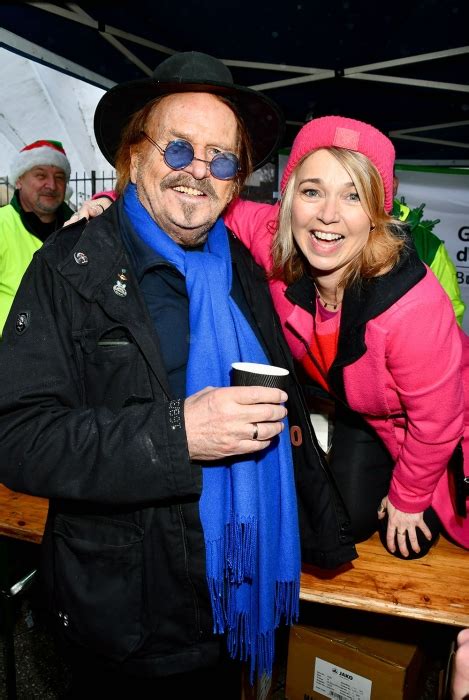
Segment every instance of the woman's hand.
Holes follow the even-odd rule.
[[[99,197],[93,200],[85,200],[77,211],[63,224],[66,226],[74,223],[83,218],[90,219],[102,214],[113,202],[106,196],[104,197]]]
[[[386,496],[382,499],[380,507],[378,511],[378,519],[383,519],[388,513],[388,521],[386,537],[386,543],[390,552],[394,553],[398,547],[400,552],[405,557],[409,557],[409,551],[407,545],[407,534],[409,539],[412,550],[416,553],[420,552],[416,530],[419,528],[427,539],[431,540],[432,534],[425,522],[423,518],[423,512],[413,513],[406,513],[395,508]]]

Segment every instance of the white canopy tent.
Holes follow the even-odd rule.
[[[88,178],[93,170],[99,175],[112,176],[112,167],[102,155],[95,141],[93,129],[93,119],[95,108],[104,91],[102,89],[4,49],[0,49],[0,59],[2,67],[2,79],[0,83],[0,153],[0,178],[9,177],[9,166],[14,156],[23,146],[41,138],[54,139],[62,142],[71,165],[72,177],[76,172],[81,178],[85,172]],[[4,190],[2,199],[7,196]]]

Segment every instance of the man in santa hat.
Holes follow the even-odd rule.
[[[22,277],[31,260],[34,253],[43,243],[50,233],[60,228],[73,212],[64,202],[70,174],[70,165],[62,145],[59,141],[43,139],[25,146],[14,157],[10,170],[10,182],[14,183],[15,191],[10,204],[0,209],[0,334]]]

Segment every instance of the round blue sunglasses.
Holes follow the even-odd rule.
[[[171,140],[164,149],[142,130],[141,133],[152,145],[156,147],[161,154],[167,166],[174,170],[183,170],[194,160],[206,163],[212,176],[221,180],[229,180],[234,178],[240,170],[238,157],[234,154],[229,152],[222,152],[218,153],[209,161],[194,157],[194,150],[191,143],[183,139]]]

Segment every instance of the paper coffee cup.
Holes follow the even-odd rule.
[[[232,386],[255,386],[253,385],[284,389],[286,388],[289,371],[283,368],[271,365],[257,363],[243,362],[232,363]]]

